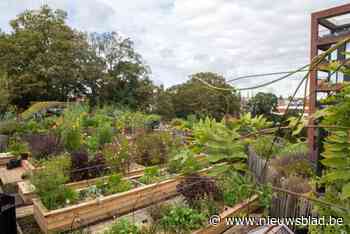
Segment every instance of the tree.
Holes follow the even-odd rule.
[[[8,89],[8,83],[6,75],[0,72],[0,113],[4,113],[7,109],[9,102],[9,97],[10,95]],[[0,115],[1,118],[1,114]]]
[[[276,110],[278,102],[278,100],[277,96],[271,93],[267,93],[259,92],[250,100],[249,101],[247,105],[248,107],[248,111],[252,113],[253,117],[254,116],[260,115],[271,116],[271,112]]]
[[[135,51],[133,43],[129,38],[123,38],[115,32],[103,33],[102,34],[94,33],[89,35],[89,40],[90,48],[94,51],[100,60],[99,62],[103,67],[104,75],[102,80],[100,79],[92,79],[92,83],[90,82],[92,93],[96,93],[100,98],[100,103],[116,103],[128,106],[132,108],[146,109],[150,106],[155,86],[149,78],[150,69],[144,63],[140,54]],[[97,83],[94,81],[100,81]],[[93,94],[92,96],[97,96]]]
[[[183,84],[174,86],[168,89],[167,92],[171,97],[172,102],[175,113],[176,116],[185,118],[189,115],[205,116],[208,115],[218,119],[220,119],[226,114],[236,115],[239,111],[240,101],[238,96],[234,90],[230,91],[222,91],[211,88],[199,81],[197,78],[204,80],[214,86],[224,88],[228,88],[232,89],[232,87],[225,82],[225,78],[217,74],[209,72],[204,73],[199,73],[192,75],[190,80]]]
[[[162,116],[164,119],[168,119],[169,120],[175,117],[175,111],[174,106],[172,101],[172,97],[171,93],[167,90],[166,91],[162,85],[161,87],[156,90],[154,97],[154,103],[152,107],[152,111],[157,114]]]
[[[92,105],[108,103],[116,103],[128,106],[135,109],[145,109],[149,108],[155,86],[148,77],[150,70],[144,63],[140,55],[135,51],[133,43],[129,38],[124,38],[114,32],[106,33],[93,33],[88,35],[72,29],[66,23],[67,13],[61,10],[53,10],[44,5],[40,10],[28,10],[10,22],[13,32],[8,34],[0,33],[0,67],[7,75],[11,103],[23,107],[27,106],[34,101],[65,101],[71,98],[82,96],[88,97]]]
[[[65,101],[69,96],[76,95],[85,90],[79,79],[79,68],[81,52],[88,46],[84,39],[84,35],[70,28],[65,22],[67,15],[64,11],[60,10],[54,11],[47,6],[43,6],[39,11],[30,10],[26,11],[10,22],[13,32],[1,37],[0,44],[0,62],[3,69],[8,74],[9,87],[12,103],[24,107],[28,105],[31,101],[45,101],[52,100]]]

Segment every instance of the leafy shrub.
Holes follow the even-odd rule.
[[[231,129],[238,128],[238,132],[241,134],[247,134],[251,133],[256,132],[259,130],[268,128],[272,126],[272,122],[270,122],[262,115],[258,115],[254,117],[253,117],[251,113],[241,114],[239,119],[231,119],[226,122],[226,123]]]
[[[40,198],[45,207],[50,210],[59,208],[63,206],[68,203],[74,203],[78,197],[77,193],[73,190],[64,185],[69,181],[69,169],[71,163],[69,159],[66,155],[63,155],[50,159],[44,163],[44,168],[35,172],[31,179],[32,184],[36,187],[36,192]]]
[[[14,137],[10,139],[8,150],[10,152],[14,155],[16,156],[20,156],[21,154],[28,153],[29,151],[28,143],[24,142],[20,137],[16,136],[14,136]]]
[[[141,234],[139,229],[138,226],[137,226],[126,219],[120,219],[114,223],[109,229],[110,230],[105,231],[104,234]]]
[[[62,152],[63,148],[59,138],[53,134],[33,134],[29,136],[28,135],[27,139],[31,153],[35,160],[39,160],[48,158],[50,155],[54,155]]]
[[[276,156],[280,148],[276,143],[277,142],[273,143],[273,136],[260,136],[251,144],[253,149],[254,150],[256,154],[265,159],[267,159],[273,156]]]
[[[218,179],[218,183],[219,187],[223,194],[223,199],[225,204],[229,206],[233,206],[242,201],[248,198],[254,193],[255,189],[248,176],[244,176],[235,171],[229,170],[231,171],[227,171]]]
[[[138,180],[142,183],[145,184],[150,184],[158,182],[161,180],[161,173],[159,167],[155,166],[151,167],[147,167],[144,171],[144,175]]]
[[[99,119],[94,117],[94,116],[86,114],[81,117],[81,125],[83,128],[94,127],[92,128],[97,128],[99,124]]]
[[[155,223],[157,223],[164,215],[170,211],[171,207],[171,205],[167,203],[157,203],[147,208],[147,212],[150,216],[154,222]]]
[[[240,163],[242,168],[247,157],[244,151],[244,146],[240,140],[239,142],[240,136],[236,129],[230,129],[222,122],[218,122],[214,119],[206,118],[205,120],[201,120],[194,125],[194,130],[193,132],[195,140],[195,144],[208,154],[208,161],[215,163],[224,160],[228,162],[236,163]]]
[[[129,143],[128,139],[124,136],[123,135],[119,135],[118,137],[114,139],[113,143],[109,144],[107,144],[103,147],[102,152],[106,160],[106,162],[110,167],[112,171],[123,172],[123,173],[127,171],[128,171],[131,161],[131,156]]]
[[[289,143],[282,147],[278,153],[278,156],[282,156],[280,157],[291,155],[305,155],[306,158],[309,151],[308,144],[305,142],[299,142],[297,143],[293,143],[295,144]]]
[[[41,125],[40,125],[39,121],[33,120],[32,119],[21,123],[18,129],[17,130],[18,133],[23,134],[32,134],[36,133],[45,132],[45,131]]]
[[[192,151],[188,149],[184,149],[177,153],[172,157],[168,163],[168,171],[171,173],[180,173],[189,174],[194,173],[208,165],[208,163],[206,159],[201,160],[197,159],[195,155]]]
[[[99,145],[98,141],[97,136],[93,135],[94,136],[88,136],[85,140],[85,144],[87,148],[90,152],[94,152],[98,151],[99,147]]]
[[[103,124],[102,126],[98,127],[97,132],[97,141],[99,146],[102,146],[107,143],[111,143],[113,138],[113,131],[110,125],[108,124]]]
[[[81,132],[79,127],[69,127],[64,130],[62,134],[62,138],[65,149],[66,149],[69,151],[75,151],[80,149],[82,145],[82,137]]]
[[[159,221],[160,224],[164,231],[167,231],[171,233],[188,233],[194,230],[198,229],[203,226],[206,221],[206,217],[202,214],[197,212],[197,211],[187,207],[179,205],[175,205],[169,209]]]
[[[72,153],[71,154],[71,181],[78,181],[86,179],[90,178],[89,177],[89,173],[88,169],[89,165],[89,158],[88,153],[84,150],[80,150]]]
[[[134,150],[135,148],[135,155],[137,162],[143,165],[148,166],[167,163],[169,154],[173,148],[177,145],[177,139],[173,139],[170,133],[166,132],[155,132],[143,134],[137,137],[135,143]]]
[[[14,120],[3,120],[5,121],[0,121],[0,134],[10,135],[14,133],[20,127],[20,123],[18,121]]]
[[[177,191],[182,195],[183,195],[186,201],[189,205],[190,207],[195,208],[197,204],[197,202],[203,199],[215,200],[219,200],[222,199],[222,194],[216,183],[212,178],[195,174],[191,174],[193,175],[188,176],[176,186]]]
[[[103,190],[103,194],[113,194],[122,192],[130,190],[132,188],[132,184],[130,181],[123,179],[122,175],[120,174],[112,174],[112,175],[108,177],[107,181],[106,182],[103,178],[101,181],[105,181],[103,183],[99,183],[97,186],[102,192]]]
[[[145,128],[146,117],[147,116],[140,112],[134,112],[126,111],[124,112],[118,116],[116,123],[116,127],[121,130],[123,130],[128,129],[126,130],[130,132],[128,133],[132,133],[137,129],[141,129]]]

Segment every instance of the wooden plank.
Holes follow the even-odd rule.
[[[32,199],[36,197],[35,191],[35,187],[29,182],[31,181],[25,180],[27,181],[22,181],[18,183],[18,192],[25,204],[32,204]],[[101,177],[80,181],[74,182],[66,184],[66,186],[67,186],[74,189],[81,189],[96,184],[96,182],[102,179],[106,179],[110,176],[103,176],[105,177]],[[134,164],[130,171],[126,176],[128,179],[132,179],[140,177],[144,174],[144,167],[140,165],[136,164]],[[29,165],[31,164],[26,164]]]
[[[131,211],[136,210],[177,195],[176,185],[181,181],[182,177],[176,177],[178,178],[168,180],[155,184],[145,186],[125,192],[104,197],[90,201],[56,210],[50,211],[46,211],[46,210],[38,199],[33,199],[34,209],[34,216],[42,230],[46,233],[53,230],[64,230],[69,228],[73,224],[77,224],[74,226],[83,226],[106,218],[131,212]]]
[[[4,166],[5,167],[8,162],[12,159],[16,159],[16,156],[15,156],[10,153],[0,153],[0,166]]]
[[[246,200],[241,203],[236,205],[233,207],[226,210],[222,213],[220,215],[220,221],[217,225],[213,226],[215,225],[208,226],[197,231],[193,232],[193,234],[220,234],[233,227],[227,225],[226,222],[226,218],[239,214],[243,212],[252,212],[256,211],[259,207],[258,197],[259,196],[255,195],[250,198]]]
[[[16,168],[9,170],[7,168],[3,167],[1,168],[0,169],[0,178],[3,185],[6,185],[15,184],[18,182],[23,181],[22,176],[26,171],[21,167]]]
[[[16,218],[22,218],[28,216],[33,215],[33,205],[28,205],[30,206],[25,206],[16,208]]]

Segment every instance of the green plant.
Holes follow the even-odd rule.
[[[278,152],[278,156],[282,156],[281,157],[288,155],[304,155],[308,154],[309,150],[308,145],[306,142],[300,141],[301,142],[293,143],[288,143],[283,146]]]
[[[126,219],[119,219],[108,229],[110,230],[105,231],[104,234],[141,234],[140,230],[137,226]]]
[[[151,167],[147,167],[144,171],[144,175],[141,177],[140,177],[139,181],[144,184],[150,184],[158,182],[161,180],[161,172],[159,167],[157,166],[153,166]]]
[[[97,136],[93,135],[95,136],[87,136],[86,140],[85,138],[85,143],[89,152],[97,152],[97,151],[99,148],[99,143],[97,137]]]
[[[244,163],[247,157],[244,151],[244,146],[240,140],[240,136],[236,129],[230,129],[222,122],[218,122],[213,119],[206,118],[205,120],[200,120],[194,127],[194,133],[195,143],[202,148],[204,152],[208,153],[208,160],[213,163],[224,161],[232,163],[237,165],[237,168],[244,168]]]
[[[223,194],[223,199],[225,204],[229,206],[233,206],[242,201],[252,196],[255,190],[254,186],[248,176],[244,176],[239,173],[235,171],[230,170],[221,175],[219,179],[218,178],[218,183],[219,187]]]
[[[264,211],[267,212],[271,205],[272,199],[272,193],[273,195],[272,189],[270,184],[266,184],[268,185],[262,185],[258,186],[257,191],[257,193],[259,197],[259,203],[262,208],[264,208]]]
[[[63,155],[47,160],[43,165],[43,169],[36,171],[31,178],[31,182],[35,187],[36,192],[40,198],[45,207],[50,210],[55,209],[62,207],[66,204],[74,203],[78,199],[78,195],[75,191],[69,188],[64,185],[69,181],[69,177],[70,161],[68,155]]]
[[[104,194],[106,195],[118,193],[130,190],[132,188],[132,184],[130,181],[123,179],[122,175],[120,174],[112,174],[106,179],[101,179],[100,182],[96,184],[98,190],[99,189]]]
[[[143,165],[148,166],[167,163],[170,153],[178,143],[178,139],[176,138],[174,139],[170,133],[166,132],[153,132],[151,133],[145,133],[141,135],[136,138],[134,146],[135,152],[135,157],[137,162]]]
[[[349,158],[350,152],[350,134],[349,130],[350,126],[350,85],[345,85],[342,91],[324,101],[325,104],[332,104],[317,113],[314,117],[321,118],[321,124],[327,126],[331,126],[324,129],[327,131],[327,136],[324,141],[324,151],[322,154],[323,158],[321,161],[325,168],[320,182],[324,184],[326,193],[322,199],[334,205],[334,207],[325,207],[320,204],[315,205],[320,216],[326,216],[339,217],[343,218],[343,225],[337,228],[337,233],[343,232],[348,234],[350,231],[350,172],[349,174],[350,162]],[[317,227],[319,233],[329,233],[329,228],[323,227]],[[347,74],[349,74],[349,69],[347,69]]]
[[[82,137],[81,130],[78,126],[74,126],[72,127],[66,128],[63,132],[62,136],[62,140],[65,148],[66,149],[69,151],[75,151],[80,149],[82,145],[83,140]]]
[[[129,144],[129,140],[123,135],[119,135],[119,136],[115,138],[113,142],[111,144],[107,144],[103,147],[102,152],[106,160],[108,166],[112,169],[110,170],[124,173],[129,170],[129,168],[131,161],[131,148]]]
[[[206,159],[198,159],[192,151],[188,149],[185,149],[178,152],[169,160],[167,168],[170,173],[180,173],[189,174],[194,173],[208,165],[208,163]]]
[[[14,155],[17,156],[19,156],[24,153],[28,153],[29,152],[29,148],[28,143],[24,142],[20,137],[16,136],[14,136],[14,137],[10,139],[8,150],[10,152]]]
[[[236,128],[239,133],[242,134],[247,134],[251,133],[256,132],[260,130],[268,128],[272,126],[272,122],[270,122],[262,115],[258,115],[254,117],[252,116],[250,112],[245,114],[241,114],[239,119],[231,119],[225,123],[230,127],[228,128],[234,129]]]
[[[0,121],[0,134],[7,134],[9,135],[14,133],[19,127],[20,129],[20,124],[17,120],[11,119],[7,120]]]
[[[22,122],[16,131],[22,134],[26,134],[35,133],[45,132],[46,130],[42,128],[42,127],[39,121],[32,119],[30,119],[30,120]]]
[[[256,154],[265,159],[268,159],[276,155],[279,151],[280,148],[275,141],[275,143],[273,143],[274,137],[272,136],[260,136],[254,141],[253,141],[251,145]]]
[[[172,233],[189,233],[194,230],[198,229],[203,226],[206,220],[206,218],[203,214],[199,213],[195,210],[182,205],[175,205],[168,209],[167,211],[164,215],[159,221],[160,225],[163,229],[165,231]]]
[[[111,143],[113,138],[113,131],[110,125],[111,124],[105,123],[103,124],[97,128],[97,141],[99,146],[103,146],[104,144]]]

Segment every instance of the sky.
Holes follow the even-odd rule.
[[[162,84],[166,87],[184,82],[189,79],[189,75],[199,72],[215,72],[221,74],[227,79],[232,79],[238,76],[293,70],[309,63],[310,19],[310,14],[315,11],[348,3],[350,1],[340,0],[290,0],[286,1],[266,0],[120,0],[0,0],[0,28],[4,31],[10,31],[9,21],[26,9],[37,9],[43,4],[47,4],[53,8],[59,8],[68,12],[68,18],[67,23],[74,28],[87,32],[98,32],[115,31],[126,37],[130,37],[135,43],[135,47],[152,70],[151,78],[157,84]],[[286,97],[292,94],[303,75],[299,74],[293,77],[265,88],[244,93],[244,95],[252,95],[259,91],[272,92]],[[239,88],[252,87],[277,77],[276,76],[247,79],[232,83],[234,87]]]

